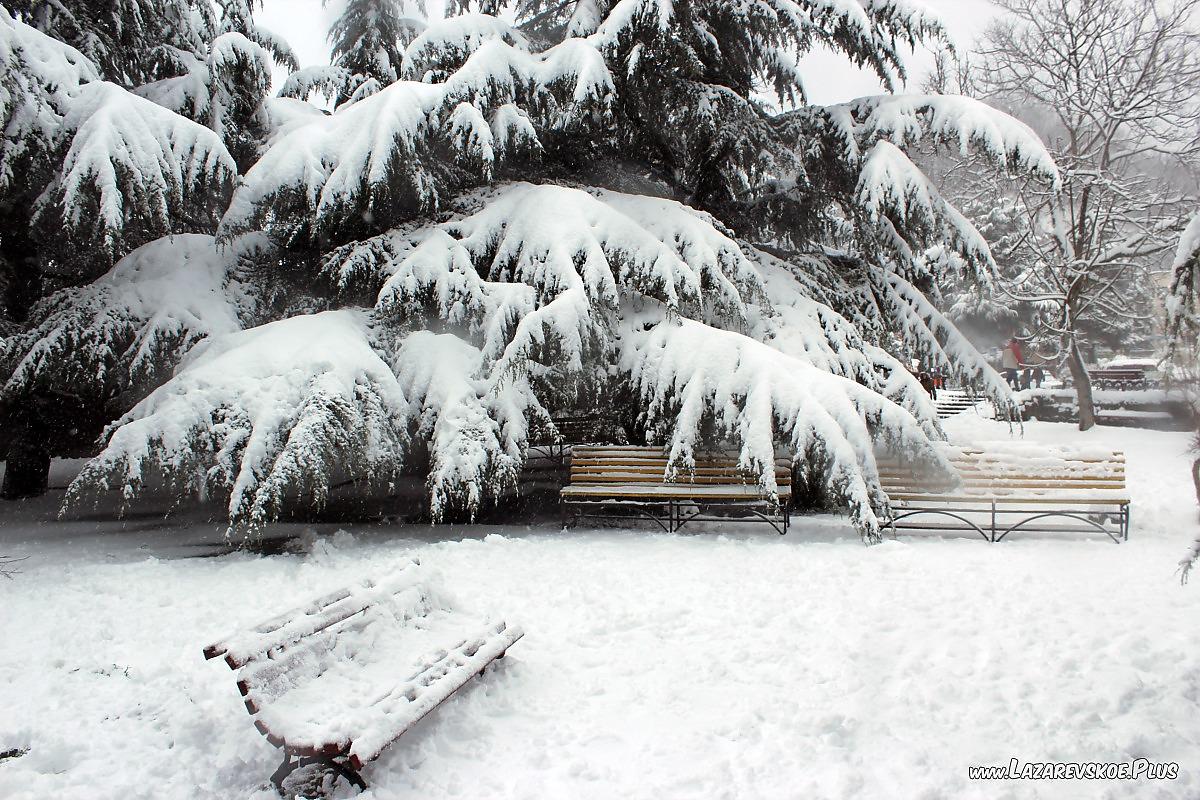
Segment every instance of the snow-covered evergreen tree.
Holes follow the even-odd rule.
[[[305,99],[313,92],[323,94],[336,108],[375,94],[402,76],[405,46],[425,27],[420,16],[405,13],[408,0],[346,0],[344,7],[330,28],[329,37],[332,47],[331,65],[310,67],[293,72],[282,91],[283,96]]]
[[[93,280],[133,249],[174,232],[212,232],[228,201],[237,167],[219,134],[132,92],[131,76],[155,73],[191,56],[185,46],[199,48],[212,13],[175,3],[154,9],[136,4],[117,8],[68,3],[28,4],[21,20],[0,7],[0,223],[0,282],[5,285],[4,317],[12,333],[0,343],[4,388],[0,393],[1,445],[8,453],[5,493],[26,493],[16,483],[37,490],[44,482],[49,449],[74,430],[90,438],[111,415],[106,395],[91,395],[70,384],[71,365],[52,357],[40,364],[36,382],[19,376],[26,353],[39,350],[36,330],[46,332],[47,315],[62,309],[65,295],[54,293]],[[100,60],[99,64],[39,27],[82,41]],[[105,327],[74,334],[82,343],[107,334]],[[179,23],[168,33],[157,29],[165,20]],[[98,309],[109,295],[100,292],[92,302]],[[69,359],[81,354],[49,349]],[[157,53],[154,68],[148,67],[151,49]],[[24,464],[40,475],[24,476]],[[69,387],[65,395],[50,386]],[[146,28],[133,30],[144,18]]]
[[[1056,167],[1029,128],[967,97],[884,95],[826,108],[806,103],[795,58],[821,41],[894,81],[902,77],[901,44],[940,34],[936,20],[899,2],[775,0],[753,6],[722,0],[691,3],[580,0],[460,9],[422,31],[399,52],[398,78],[325,115],[294,115],[242,177],[217,230],[218,241],[248,258],[210,263],[211,285],[227,296],[225,328],[175,324],[167,337],[131,310],[114,321],[89,305],[99,289],[60,298],[35,317],[108,326],[129,341],[161,339],[166,363],[182,358],[172,377],[111,424],[102,451],[71,488],[71,501],[118,486],[130,500],[156,474],[182,489],[225,498],[232,522],[260,524],[274,517],[291,497],[319,503],[334,478],[379,483],[414,470],[427,478],[432,516],[476,511],[513,488],[533,429],[593,397],[612,397],[626,407],[631,438],[668,447],[673,470],[689,470],[696,450],[719,444],[732,446],[772,493],[775,453],[794,455],[797,469],[847,506],[866,537],[874,538],[889,509],[877,481],[873,448],[887,444],[939,464],[937,415],[903,362],[914,355],[976,384],[1004,404],[1004,384],[924,293],[947,262],[986,281],[995,265],[985,240],[904,152],[919,141],[981,152],[998,165],[1056,181]],[[30,331],[13,363],[41,358],[50,372],[77,369],[49,331]],[[122,376],[141,363],[117,346],[91,348],[82,358]],[[106,278],[133,309],[124,261]],[[308,78],[301,70],[284,92],[302,98]],[[785,111],[759,99],[770,88]],[[208,337],[181,355],[192,334]]]
[[[1173,278],[1167,302],[1167,331],[1169,338],[1168,362],[1174,376],[1192,381],[1200,379],[1200,213],[1196,213],[1191,219],[1180,238],[1173,265]],[[1192,454],[1194,459],[1191,469],[1198,507],[1200,505],[1200,430],[1193,439]],[[1197,537],[1181,563],[1182,574],[1184,581],[1200,559],[1200,537]],[[1192,397],[1197,406],[1196,411],[1200,415],[1200,398]]]

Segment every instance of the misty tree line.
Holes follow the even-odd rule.
[[[1085,361],[1094,363],[1098,344],[1112,351],[1151,350],[1168,361],[1167,373],[1184,381],[1196,379],[1194,337],[1180,330],[1194,314],[1194,291],[1180,237],[1200,206],[1200,68],[1199,3],[1192,0],[1165,3],[1158,0],[1000,0],[998,16],[969,55],[939,52],[933,72],[925,81],[928,91],[972,93],[1018,116],[1038,130],[1063,174],[1063,185],[1056,190],[1023,181],[1003,182],[981,172],[969,158],[942,165],[946,184],[987,235],[1001,267],[992,292],[948,290],[956,319],[976,319],[992,325],[1002,337],[1017,333],[1026,341],[1025,358],[1065,368],[1077,392],[1081,429],[1094,425],[1094,403]]]

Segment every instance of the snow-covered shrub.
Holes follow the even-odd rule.
[[[320,505],[332,483],[349,469],[359,478],[386,485],[404,468],[410,407],[395,374],[370,344],[370,320],[362,311],[344,310],[295,317],[209,339],[184,362],[176,376],[115,422],[105,450],[87,465],[69,488],[67,503],[79,503],[88,493],[118,487],[130,500],[152,475],[178,490],[227,498],[230,521],[260,524],[277,516],[287,498],[296,497]]]

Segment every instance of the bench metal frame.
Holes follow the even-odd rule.
[[[1011,533],[1021,530],[1058,533],[1089,533],[1097,531],[1106,535],[1115,543],[1128,541],[1130,518],[1129,502],[1063,502],[1064,508],[1026,507],[981,497],[977,502],[965,497],[961,501],[962,505],[916,505],[898,506],[888,526],[895,537],[897,530],[945,531],[950,530],[973,530],[989,542],[999,542]],[[916,523],[897,524],[904,520],[921,515],[936,515],[953,518],[964,524],[964,529]],[[1069,519],[1081,523],[1082,527],[1044,526],[1030,526],[1034,522],[1051,518]],[[990,514],[990,522],[985,529],[963,514]],[[998,517],[1015,514],[1025,515],[1020,521],[1006,526]],[[1070,509],[1072,505],[1104,510]],[[1103,523],[1110,520],[1116,523],[1115,529]]]
[[[284,796],[285,792],[283,784],[287,777],[299,769],[313,765],[322,765],[336,776],[343,777],[360,791],[367,789],[367,784],[358,771],[353,768],[348,761],[339,761],[335,757],[325,755],[301,756],[289,750],[285,750],[282,763],[271,775],[270,780],[279,795]]]
[[[761,500],[704,500],[681,497],[667,497],[660,500],[573,499],[560,501],[561,519],[564,528],[584,518],[615,519],[636,516],[651,520],[667,533],[676,533],[689,522],[727,522],[732,517],[728,514],[717,514],[715,510],[733,511],[745,517],[754,517],[769,524],[780,535],[786,535],[790,525],[790,509],[784,504],[775,504]],[[678,494],[678,486],[671,485],[671,491]]]

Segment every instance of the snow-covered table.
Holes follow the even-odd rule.
[[[323,764],[362,789],[366,786],[358,771],[410,728],[522,637],[523,631],[502,621],[486,621],[452,611],[432,590],[415,560],[384,581],[370,581],[321,597],[302,607],[227,637],[203,649],[206,659],[221,656],[237,676],[237,686],[258,730],[285,753],[283,762],[271,779],[282,792],[282,782],[294,769],[311,764]]]
[[[1117,543],[1128,538],[1130,497],[1125,484],[1125,454],[1102,448],[1049,446],[1000,440],[967,446],[942,445],[956,473],[952,475],[937,475],[891,456],[878,456],[881,485],[890,498],[893,512],[892,530],[973,530],[989,541],[996,542],[1017,531],[1103,533]],[[913,521],[915,517],[939,516],[941,521]]]
[[[736,453],[696,453],[694,469],[671,474],[668,456],[662,447],[624,446],[574,446],[570,455],[570,482],[559,492],[565,526],[568,514],[576,518],[640,515],[653,521],[670,533],[693,521],[724,521],[732,514],[766,521],[781,535],[787,532],[790,518],[791,466],[787,458],[776,459],[774,466],[774,492],[762,485],[757,474],[739,467]]]

